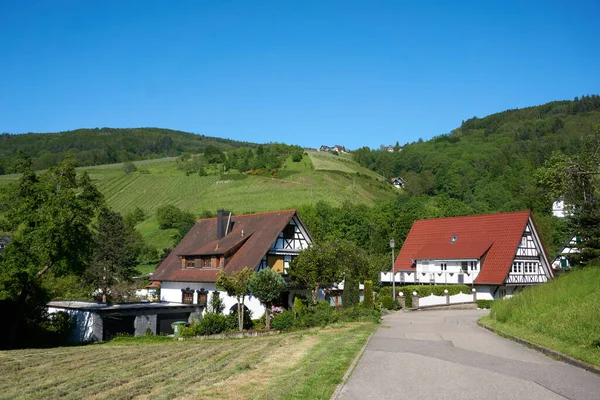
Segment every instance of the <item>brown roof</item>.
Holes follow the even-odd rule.
[[[182,269],[180,256],[189,255],[224,255],[227,261],[224,270],[228,272],[238,271],[246,267],[253,269],[258,265],[279,234],[296,214],[296,210],[280,211],[241,215],[231,217],[232,227],[223,239],[217,240],[217,218],[205,219],[198,220],[197,222],[169,255],[159,266],[150,279],[154,281],[214,282],[220,269]]]
[[[475,283],[502,284],[509,272],[526,225],[529,219],[533,220],[530,211],[471,216],[422,220],[415,221],[394,264],[395,271],[413,271],[415,267],[414,260],[418,258],[431,258],[447,259],[459,257],[470,258],[478,254],[487,254]],[[455,244],[449,244],[453,236],[458,236]],[[436,245],[439,249],[433,250]]]

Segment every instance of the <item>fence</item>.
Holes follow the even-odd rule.
[[[467,294],[460,292],[454,295],[449,295],[447,290],[444,291],[446,295],[438,296],[432,294],[428,296],[420,298],[416,292],[412,292],[412,308],[418,308],[451,305],[455,304],[476,303],[477,301],[477,294],[475,289],[472,289],[472,294]],[[400,292],[399,301],[403,309],[405,305],[405,297],[404,293]]]

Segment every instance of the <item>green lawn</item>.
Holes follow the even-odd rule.
[[[0,352],[0,392],[3,399],[36,399],[40,398],[137,399],[207,398],[224,399],[329,399],[355,356],[378,325],[370,323],[349,323],[324,329],[315,329],[265,337],[219,341],[175,340],[158,338],[150,340],[117,340],[105,344],[37,350],[17,350]]]
[[[553,349],[594,365],[600,366],[600,296],[600,268],[589,267],[585,269],[572,271],[546,284],[534,287],[510,299],[494,301],[489,317],[482,318],[481,322],[518,337],[523,338],[539,345]]]

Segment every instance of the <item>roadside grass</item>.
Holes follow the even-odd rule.
[[[489,316],[482,318],[481,322],[510,334],[558,351],[593,365],[600,366],[600,299],[600,268],[590,267],[584,269],[571,271],[545,284],[531,288],[509,299],[498,300],[493,303]]]
[[[357,353],[377,326],[372,323],[349,323],[324,329],[313,329],[278,335],[234,340],[194,340],[176,341],[161,337],[120,338],[105,344],[37,350],[0,351],[0,392],[5,399],[67,398],[114,399],[147,399],[198,398],[209,397],[223,399],[328,399],[331,395]]]

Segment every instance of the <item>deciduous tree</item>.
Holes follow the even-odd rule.
[[[255,274],[249,279],[248,286],[249,290],[265,307],[265,312],[266,330],[270,329],[270,318],[271,302],[279,297],[286,288],[286,284],[285,281],[279,273],[271,269],[265,269]]]
[[[238,322],[239,330],[243,331],[244,313],[244,304],[245,296],[249,294],[248,281],[254,272],[246,267],[240,271],[235,271],[228,275],[225,271],[220,271],[216,283],[217,288],[226,292],[229,296],[236,297],[238,308]]]

